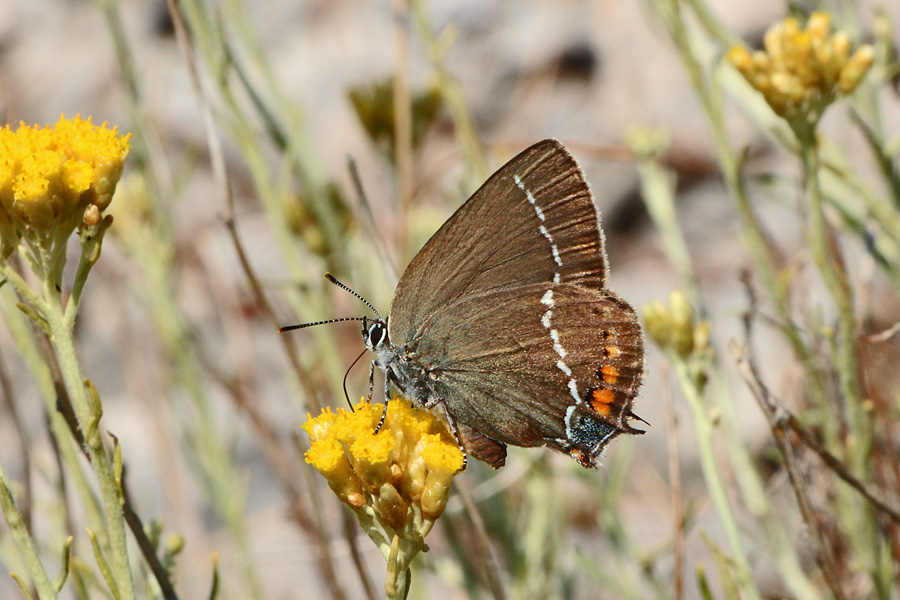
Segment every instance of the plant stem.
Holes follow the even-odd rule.
[[[23,557],[40,600],[51,600],[57,598],[56,592],[41,562],[37,549],[20,512],[10,489],[7,484],[8,480],[4,468],[0,462],[0,506],[13,538]]]
[[[691,373],[689,364],[677,356],[670,356],[676,372],[681,390],[690,408],[695,428],[701,465],[711,499],[718,515],[724,533],[730,547],[736,571],[736,579],[739,586],[746,594],[745,598],[759,600],[758,591],[752,580],[744,546],[741,541],[737,523],[729,502],[724,484],[716,460],[716,453],[713,444],[713,422],[702,402],[701,394]]]
[[[52,282],[44,281],[45,315],[59,362],[60,369],[74,408],[79,427],[85,435],[85,445],[98,480],[104,507],[111,559],[111,568],[116,580],[122,600],[131,600],[135,597],[132,575],[129,563],[124,516],[122,508],[122,492],[114,470],[104,448],[98,426],[100,417],[92,406],[84,386],[84,381],[76,353],[71,322],[66,320],[61,295]]]
[[[853,292],[845,272],[839,250],[825,220],[823,209],[822,194],[818,174],[820,166],[815,128],[795,127],[800,145],[808,204],[808,241],[811,254],[837,309],[838,330],[836,367],[841,393],[851,429],[856,436],[850,455],[850,461],[855,473],[863,473],[871,444],[870,429],[862,405],[857,358]]]
[[[401,551],[401,547],[409,545],[401,539],[399,535],[395,534],[392,540],[389,555],[387,559],[387,570],[385,582],[386,599],[391,600],[404,600],[409,592],[409,587],[411,580],[411,575],[409,567],[412,558],[407,551]],[[416,552],[411,555],[415,556]]]

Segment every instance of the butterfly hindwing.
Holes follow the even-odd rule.
[[[629,424],[631,405],[640,385],[643,367],[642,335],[632,307],[607,290],[594,290],[571,284],[530,284],[467,297],[434,313],[411,347],[420,363],[427,366],[442,392],[445,407],[454,419],[498,442],[519,445],[547,445],[585,458],[590,464],[608,442],[621,432],[636,432]],[[445,332],[435,336],[431,330]]]

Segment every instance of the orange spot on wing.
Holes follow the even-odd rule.
[[[619,376],[619,370],[615,367],[611,365],[603,365],[600,370],[602,377],[603,381],[608,384],[615,384]]]
[[[595,411],[601,415],[605,416],[609,414],[612,405],[615,401],[614,393],[608,389],[597,388],[591,392],[590,404]]]
[[[607,353],[608,358],[614,358],[618,357],[621,353],[621,351],[618,347],[613,345],[605,346]]]
[[[570,455],[571,456],[577,460],[579,460],[583,455],[583,451],[577,448],[572,448],[568,450]]]

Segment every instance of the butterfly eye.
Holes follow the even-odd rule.
[[[379,322],[375,322],[370,328],[368,334],[368,340],[371,347],[376,349],[381,343],[385,336],[385,328],[383,324]]]

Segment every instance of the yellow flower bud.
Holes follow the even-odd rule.
[[[854,90],[865,76],[872,65],[874,61],[874,48],[870,45],[862,45],[854,54],[840,72],[839,87],[841,93],[848,94]]]
[[[680,290],[675,290],[671,292],[669,300],[670,308],[672,336],[672,346],[677,353],[683,356],[687,356],[693,351],[694,321],[694,311],[692,307],[684,294]]]
[[[821,73],[822,86],[826,91],[836,83],[837,73],[839,72],[834,59],[834,47],[831,40],[827,39],[815,48],[814,52],[818,67]]]
[[[742,46],[738,45],[731,48],[726,54],[725,59],[747,78],[754,73],[757,68],[755,55],[752,56],[748,50]],[[761,53],[765,57],[768,63],[768,55]]]
[[[705,321],[697,323],[694,309],[685,295],[680,290],[675,290],[670,294],[668,308],[656,300],[641,307],[647,334],[664,351],[673,352],[682,357],[686,358],[695,353],[704,351],[709,344],[709,323]]]
[[[802,83],[798,77],[788,72],[779,72],[773,74],[771,78],[771,82],[774,89],[788,101],[796,105],[800,104],[806,99],[807,93],[807,89]]]
[[[665,349],[671,345],[672,335],[671,318],[665,306],[660,301],[653,301],[643,306],[641,310],[645,326],[645,330],[650,338],[661,348]]]
[[[324,476],[331,488],[341,500],[354,508],[360,508],[365,504],[365,500],[359,479],[354,472],[351,464],[342,446],[336,439],[325,439],[312,444],[309,451],[305,454],[305,460]]]
[[[423,437],[424,447],[422,451],[422,456],[427,466],[428,472],[421,499],[422,512],[425,517],[432,520],[436,519],[442,514],[449,496],[450,485],[452,478],[462,467],[462,454],[444,442],[439,434],[432,434]]]
[[[837,66],[839,71],[849,58],[850,53],[851,43],[849,37],[845,32],[840,31],[835,33],[832,39],[832,44],[834,55],[832,60]]]
[[[792,18],[786,18],[783,22],[781,41],[781,45],[782,59],[784,67],[789,70],[796,70],[797,66],[800,61],[798,54],[798,44],[801,32],[798,22]]]
[[[91,227],[95,227],[100,224],[101,220],[101,214],[99,208],[95,205],[91,204],[86,208],[83,218],[83,222],[85,226]]]
[[[812,38],[819,39],[824,39],[829,36],[831,29],[831,18],[829,14],[820,11],[816,11],[811,14],[807,24],[806,30]]]
[[[169,555],[177,555],[183,550],[185,543],[185,537],[181,534],[173,533],[166,538],[165,545],[165,552]]]
[[[773,69],[780,69],[785,67],[783,46],[784,28],[783,24],[777,23],[769,28],[764,36],[764,49],[769,56]]]
[[[377,493],[374,497],[373,506],[376,515],[378,519],[390,527],[396,530],[403,529],[408,522],[409,512],[409,503],[404,499],[396,488],[390,483],[384,483],[378,488]]]
[[[759,50],[753,53],[752,56],[753,69],[757,71],[767,71],[771,69],[771,60],[768,54]]]
[[[693,344],[695,352],[704,352],[709,348],[710,340],[710,322],[706,320],[698,322],[694,330],[694,337]]]
[[[632,125],[627,128],[624,136],[626,144],[631,151],[640,158],[651,158],[663,156],[669,148],[671,144],[671,137],[667,131],[643,125]]]

